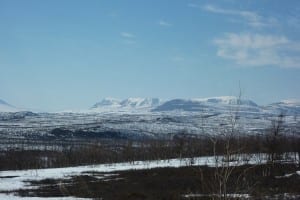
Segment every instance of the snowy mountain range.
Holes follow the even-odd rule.
[[[251,134],[259,134],[265,131],[270,125],[272,120],[282,113],[285,115],[285,126],[297,131],[300,124],[300,102],[295,100],[287,100],[263,106],[257,105],[254,101],[228,96],[223,97],[184,99],[174,99],[165,101],[155,98],[130,98],[122,100],[111,98],[106,98],[93,105],[90,109],[75,111],[56,112],[52,113],[40,112],[16,112],[20,110],[4,101],[0,100],[0,136],[5,137],[36,137],[36,132],[46,137],[60,137],[51,132],[59,127],[65,128],[76,135],[77,131],[83,131],[83,133],[101,134],[108,131],[111,132],[121,133],[127,137],[159,137],[165,134],[175,134],[180,133],[184,130],[191,134],[197,134],[205,132],[213,134],[219,131],[220,127],[225,128],[230,125],[232,117],[239,119],[239,126],[243,132]],[[31,128],[27,128],[29,123]]]
[[[104,98],[104,99],[92,106],[90,110],[96,112],[115,111],[149,111],[153,109],[162,104],[161,100],[157,98],[130,98],[123,100],[116,99],[112,98]]]
[[[97,103],[88,110],[94,112],[140,112],[144,111],[151,112],[171,112],[175,111],[188,112],[208,112],[219,113],[238,110],[239,112],[250,113],[274,113],[272,114],[282,113],[290,115],[296,115],[300,114],[300,101],[294,100],[285,100],[267,105],[263,106],[257,105],[254,101],[247,99],[240,99],[236,97],[232,96],[223,96],[219,97],[204,98],[184,99],[173,99],[166,101],[156,98],[130,98],[123,100],[116,99],[112,98],[106,98]]]
[[[202,111],[212,109],[228,109],[231,107],[247,108],[249,110],[256,110],[258,109],[258,105],[252,101],[250,100],[242,100],[237,98],[237,97],[228,96],[225,96],[221,97],[204,98],[200,99],[175,99],[168,101],[152,110],[155,111],[171,111],[175,110],[190,111]]]
[[[270,110],[282,113],[288,115],[300,115],[300,101],[298,100],[283,100],[283,101],[275,103],[273,103],[263,107],[266,110]]]
[[[289,115],[300,115],[300,101],[296,100],[285,100],[267,105],[263,106],[257,105],[254,101],[246,99],[240,99],[236,97],[232,96],[222,96],[220,97],[203,98],[185,99],[173,99],[166,101],[164,101],[158,98],[128,98],[123,100],[112,98],[105,98],[95,104],[89,109],[82,111],[73,111],[73,113],[91,113],[102,113],[102,112],[106,113],[111,112],[116,113],[120,112],[125,113],[133,113],[156,112],[171,112],[175,111],[192,112],[205,112],[220,113],[232,110],[233,109],[237,109],[241,112],[250,113],[283,113]],[[24,111],[24,109],[20,109],[0,99],[0,112],[17,112]]]
[[[227,110],[231,107],[240,107],[240,108],[254,111],[258,111],[260,109],[258,105],[254,102],[250,100],[239,99],[235,97],[229,96],[223,96],[221,97],[206,98],[188,99],[174,99],[166,101],[161,100],[157,98],[129,98],[124,100],[120,100],[112,98],[106,98],[95,104],[90,110],[94,112],[125,111],[131,111],[135,112],[144,111],[160,112],[161,111],[165,112],[170,111],[181,111],[194,112],[208,110],[218,110],[227,109]]]

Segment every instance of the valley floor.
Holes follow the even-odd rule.
[[[0,199],[37,199],[46,197],[51,199],[76,199],[80,198],[101,199],[209,199],[212,195],[216,195],[217,190],[215,176],[216,169],[224,169],[228,167],[233,170],[228,180],[228,196],[237,199],[295,199],[300,198],[300,170],[293,159],[293,161],[286,159],[271,165],[267,161],[267,154],[253,154],[249,155],[240,155],[234,159],[227,162],[222,156],[214,157],[204,157],[147,161],[140,161],[121,163],[94,165],[62,168],[40,169],[8,171],[0,171]],[[285,158],[290,156],[286,153]]]

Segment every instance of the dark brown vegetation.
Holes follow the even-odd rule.
[[[262,136],[262,135],[238,137],[218,137],[217,141],[206,137],[194,137],[182,135],[177,136],[170,140],[149,140],[139,141],[117,140],[105,140],[89,141],[86,145],[76,146],[71,144],[67,145],[62,145],[52,144],[53,148],[34,150],[28,150],[21,148],[0,152],[0,170],[33,169],[71,166],[78,165],[121,162],[129,162],[139,160],[151,160],[177,158],[216,155],[224,155],[224,152],[229,151],[233,153],[268,153],[270,156],[270,161],[280,160],[283,152],[294,152],[295,161],[300,152],[300,136],[280,136],[271,134]]]
[[[165,168],[156,169],[118,172],[114,172],[114,175],[103,179],[98,179],[88,175],[77,176],[67,180],[55,180],[49,179],[35,182],[31,182],[31,184],[40,186],[39,189],[27,190],[21,190],[17,193],[22,196],[39,196],[43,197],[54,196],[65,196],[88,197],[97,199],[112,199],[116,200],[121,199],[158,199],[189,199],[184,197],[185,194],[204,194],[218,193],[217,187],[212,190],[208,186],[219,184],[213,181],[213,177],[215,172],[215,168],[203,166],[201,167]],[[276,177],[266,176],[264,172],[268,165],[248,166],[241,166],[234,169],[228,181],[228,193],[250,194],[255,199],[263,199],[267,196],[286,193],[293,194],[300,194],[300,176],[295,173],[297,166],[292,164],[276,164],[274,168],[277,175],[294,174],[288,177]],[[212,199],[207,197],[200,198],[190,198],[193,199]],[[103,175],[103,172],[97,175]]]
[[[176,169],[172,168],[119,172],[118,175],[109,176],[101,180],[89,174],[84,174],[67,179],[57,180],[48,179],[30,183],[39,186],[38,189],[21,190],[17,191],[20,196],[71,196],[110,199],[184,199],[188,198],[197,199],[218,199],[227,200],[232,199],[231,194],[249,194],[256,199],[263,199],[268,196],[279,195],[286,193],[300,195],[299,187],[300,179],[296,172],[300,167],[299,159],[300,155],[300,136],[291,132],[287,133],[283,125],[283,114],[272,121],[272,125],[261,135],[247,135],[240,133],[236,127],[238,118],[234,114],[231,119],[231,126],[224,129],[220,128],[219,134],[213,135],[192,135],[185,133],[174,135],[168,138],[152,139],[147,138],[131,140],[122,137],[86,138],[68,143],[65,139],[63,145],[53,139],[44,149],[32,150],[26,150],[26,144],[20,148],[0,152],[0,170],[13,169],[32,169],[106,163],[127,162],[133,162],[139,160],[155,160],[177,158],[190,158],[192,164],[194,157],[211,156],[216,160],[214,166],[188,167]],[[255,165],[245,165],[246,161],[250,158],[251,154],[262,160],[263,165],[259,162]],[[187,194],[201,194],[201,197],[191,196],[183,196]],[[243,165],[230,165],[231,160]],[[267,159],[259,156],[268,155]]]

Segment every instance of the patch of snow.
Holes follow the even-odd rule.
[[[181,196],[184,198],[191,198],[206,197],[216,197],[220,198],[220,195],[218,194],[186,194]],[[248,194],[227,194],[227,197],[230,198],[246,199],[250,199],[252,197]]]
[[[282,176],[275,176],[275,178],[279,179],[284,178],[288,178],[294,175],[294,173],[289,173],[291,174],[286,174]]]
[[[86,200],[91,198],[85,198],[69,197],[22,197],[16,196],[12,194],[8,194],[0,193],[0,199],[7,200],[45,200],[43,199],[50,200]]]
[[[278,103],[285,104],[291,106],[300,106],[300,100],[294,99],[286,99],[288,100],[283,100],[280,102]]]
[[[59,168],[37,169],[30,170],[0,171],[0,191],[10,191],[27,188],[32,188],[26,181],[37,181],[45,179],[55,179],[70,178],[73,176],[79,175],[83,173],[94,172],[111,172],[132,170],[147,169],[166,167],[171,167],[196,166],[203,166],[205,165],[213,167],[215,166],[217,161],[219,166],[226,163],[230,166],[236,166],[246,164],[251,164],[266,163],[266,156],[264,154],[260,157],[253,155],[247,159],[247,161],[243,160],[242,156],[234,161],[230,162],[225,162],[222,156],[213,157],[213,156],[202,157],[198,157],[193,159],[189,158],[177,159],[162,160],[146,161],[138,161],[122,163],[106,164],[92,165],[73,167]]]
[[[249,164],[253,165],[258,164],[262,164],[267,162],[267,154],[257,154],[247,155],[247,160],[244,154],[240,154],[238,155],[233,155],[234,161],[226,162],[223,156],[211,156],[191,158],[175,159],[162,160],[146,161],[138,161],[121,163],[107,164],[92,165],[72,167],[60,168],[38,169],[26,170],[22,170],[0,171],[0,192],[12,192],[16,190],[23,189],[32,189],[37,188],[30,185],[29,181],[38,181],[46,179],[70,179],[72,176],[85,175],[95,176],[96,178],[103,178],[112,176],[115,174],[105,174],[101,177],[101,173],[108,173],[120,171],[135,170],[158,168],[172,167],[177,168],[177,167],[192,166],[207,166],[211,167],[234,166],[240,166],[245,164]],[[300,173],[298,170],[296,174]]]

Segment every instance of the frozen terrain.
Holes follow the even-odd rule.
[[[94,105],[90,108],[89,112],[138,112],[142,112],[149,111],[155,108],[163,103],[163,101],[157,98],[130,98],[123,100],[121,100],[113,98],[104,98],[104,99]]]
[[[78,112],[34,113],[36,112],[14,110],[14,107],[3,101],[0,101],[1,108],[0,117],[0,128],[1,150],[18,149],[22,144],[22,149],[47,149],[47,142],[52,141],[64,142],[68,140],[74,143],[79,139],[110,138],[134,139],[155,138],[171,138],[183,134],[195,136],[210,135],[227,132],[231,127],[243,134],[265,134],[280,114],[284,115],[283,129],[286,134],[300,135],[300,102],[288,100],[264,106],[261,106],[250,100],[239,100],[234,97],[216,97],[214,98],[192,99],[175,99],[168,101],[150,98],[131,98],[124,100],[119,100],[110,98],[100,101],[88,110]],[[8,171],[0,171],[0,199],[10,199],[15,200],[22,199],[14,192],[18,190],[33,190],[40,186],[32,184],[32,181],[39,181],[48,179],[69,180],[77,176],[90,176],[98,180],[109,180],[115,178],[120,171],[171,167],[198,166],[216,166],[216,157],[199,157],[193,158],[147,161],[137,161],[129,163],[122,163],[91,165],[61,168]],[[256,165],[266,163],[267,159],[265,154],[244,155],[227,164],[231,166],[238,166],[246,164]],[[300,171],[295,171],[276,178],[281,179],[292,176],[299,176]],[[48,199],[76,199],[75,197],[53,198]],[[225,163],[221,157],[217,157],[220,165]],[[37,197],[27,197],[23,199],[41,199]],[[36,140],[45,141],[45,143],[37,143]],[[186,194],[198,196],[202,194]]]
[[[137,161],[133,162],[92,165],[73,167],[42,169],[26,170],[8,171],[0,171],[0,197],[8,195],[13,199],[14,195],[13,191],[28,189],[36,189],[37,186],[32,185],[31,182],[49,179],[69,179],[75,176],[84,175],[92,176],[98,179],[105,179],[109,180],[113,177],[117,176],[119,171],[135,170],[159,168],[173,167],[177,168],[187,166],[208,166],[212,167],[221,166],[239,166],[247,164],[252,165],[264,164],[267,160],[267,154],[241,154],[239,155],[234,155],[235,160],[231,162],[224,161],[224,157],[220,156],[214,157],[214,156],[191,158],[176,159],[145,161]],[[284,162],[295,162],[295,160],[288,161],[291,153],[287,153],[284,157],[287,158]],[[300,175],[298,171],[293,174]]]
[[[235,128],[244,134],[262,134],[271,126],[272,122],[282,113],[284,114],[284,127],[287,133],[299,134],[300,120],[300,103],[297,101],[284,101],[264,106],[260,106],[250,100],[240,100],[234,97],[214,97],[216,98],[192,99],[175,99],[164,102],[158,99],[152,98],[131,98],[124,100],[120,100],[108,98],[101,101],[88,110],[81,112],[38,113],[28,112],[0,112],[0,138],[4,141],[11,139],[45,139],[86,137],[110,137],[137,138],[171,137],[178,134],[193,134],[198,135],[215,134],[228,129],[235,120]],[[58,128],[66,131],[55,132]]]

